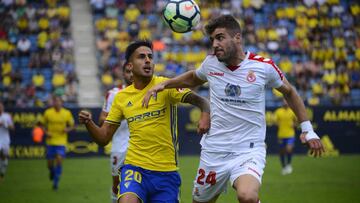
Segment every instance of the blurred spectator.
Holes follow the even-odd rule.
[[[29,56],[30,54],[29,50],[30,52],[31,43],[29,39],[25,37],[21,37],[17,44],[17,48],[19,52],[20,57],[21,56]]]
[[[34,85],[34,86],[36,89],[37,90],[43,91],[44,89],[45,79],[44,75],[41,74],[40,71],[36,71],[34,75],[32,77],[32,82]]]

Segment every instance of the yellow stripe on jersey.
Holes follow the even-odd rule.
[[[278,108],[275,112],[275,116],[278,127],[278,132],[277,134],[280,139],[286,138],[290,138],[295,136],[295,131],[294,129],[296,117],[292,110],[290,108],[286,108],[280,107],[282,108]]]
[[[130,138],[125,164],[130,164],[141,167],[145,169],[157,171],[173,171],[177,170],[178,146],[177,115],[177,108],[176,104],[183,101],[186,95],[190,93],[190,89],[166,89],[162,92],[158,92],[156,100],[151,97],[148,108],[142,107],[142,101],[147,91],[152,87],[168,79],[154,76],[149,84],[142,90],[136,89],[132,84],[121,91],[116,95],[106,121],[111,124],[119,124],[122,119],[126,119],[129,126]]]
[[[61,108],[60,111],[56,111],[54,107],[47,109],[44,113],[43,120],[42,122],[47,129],[50,135],[46,137],[46,144],[49,145],[66,145],[68,141],[68,134],[64,132],[66,128],[74,125],[74,119],[70,111],[64,108]]]

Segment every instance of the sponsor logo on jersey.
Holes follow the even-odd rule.
[[[212,71],[207,74],[210,76],[224,76],[224,73],[222,72],[212,72]]]
[[[156,118],[164,116],[166,111],[166,108],[161,109],[157,110],[156,110],[137,115],[130,117],[127,118],[128,123],[135,122],[133,121],[141,122],[152,118]]]
[[[225,91],[226,96],[235,97],[236,97],[240,96],[241,92],[241,89],[239,85],[236,85],[228,83],[226,86],[224,91]]]
[[[248,73],[247,77],[247,81],[251,83],[252,82],[256,81],[256,76],[254,72],[250,70]]]

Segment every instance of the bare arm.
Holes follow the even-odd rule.
[[[104,122],[108,114],[107,112],[103,111],[101,111],[98,121],[99,127],[100,125],[101,127]]]
[[[195,87],[204,83],[206,81],[203,81],[197,77],[194,70],[192,70],[184,73],[178,76],[163,82],[162,84],[164,85],[164,89],[175,88],[184,88]]]
[[[208,100],[192,92],[189,94],[188,94],[184,100],[185,103],[189,103],[200,108],[201,110],[201,116],[199,121],[198,126],[197,132],[200,134],[204,134],[207,133],[210,127],[210,106]]]
[[[285,77],[284,80],[284,84],[280,87],[276,89],[281,92],[283,95],[290,108],[292,109],[296,116],[299,123],[309,120],[306,113],[306,109],[304,104],[300,96],[299,96],[294,88],[286,79]]]
[[[300,96],[299,96],[294,88],[284,77],[284,84],[280,87],[276,89],[281,92],[283,95],[289,106],[293,111],[296,115],[297,119],[301,126],[302,132],[300,136],[302,143],[306,143],[309,146],[311,154],[315,155],[315,157],[320,156],[324,151],[324,149],[320,140],[316,133],[314,132],[311,124],[307,116],[305,106]]]
[[[194,87],[202,84],[206,82],[200,79],[195,75],[195,71],[189,71],[187,72],[182,74],[178,76],[171,79],[165,81],[153,87],[149,90],[148,91],[145,96],[142,103],[142,106],[144,106],[147,108],[151,97],[152,97],[156,98],[157,92],[163,91],[164,89],[177,88],[183,88]]]
[[[92,119],[91,113],[86,111],[80,111],[79,114],[79,122],[85,125],[88,131],[95,142],[100,145],[103,146],[107,145],[111,140],[114,133],[117,129],[119,127],[118,125],[110,124],[106,122],[105,121],[101,127],[100,127],[95,124]]]

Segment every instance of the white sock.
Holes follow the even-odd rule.
[[[113,193],[112,189],[111,191],[111,197],[112,203],[117,203],[118,198],[117,194]]]
[[[8,159],[4,159],[6,160],[0,160],[0,174],[5,175],[6,170],[8,165]]]

